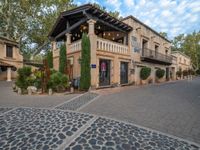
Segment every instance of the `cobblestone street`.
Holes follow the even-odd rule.
[[[107,150],[143,150],[147,149],[152,150],[199,150],[200,148],[198,141],[191,142],[187,140],[187,136],[184,138],[180,138],[175,135],[164,132],[158,128],[158,130],[149,128],[144,125],[125,120],[128,118],[122,119],[117,117],[117,113],[113,114],[118,105],[122,107],[117,111],[124,115],[124,106],[120,103],[117,102],[111,106],[111,101],[116,99],[110,99],[110,101],[106,98],[109,96],[116,96],[120,97],[121,94],[128,99],[129,95],[125,92],[131,91],[131,87],[129,87],[124,90],[115,90],[118,92],[109,92],[107,95],[105,89],[102,96],[100,91],[96,91],[96,93],[88,92],[81,95],[71,95],[72,98],[65,101],[55,103],[50,107],[42,107],[44,108],[35,107],[17,106],[8,107],[7,105],[0,105],[0,149],[11,150],[21,149],[22,150],[32,149],[39,150],[37,149],[46,150],[54,149],[63,150],[83,150],[81,149],[92,150],[98,149]],[[163,87],[177,85],[186,83],[186,81],[178,81],[180,82],[160,85],[154,85],[158,87]],[[109,105],[110,109],[109,111],[99,106],[105,103],[102,99],[108,100],[107,105]],[[140,94],[137,90],[144,89],[152,88],[152,86],[147,86],[149,87],[133,88]],[[96,112],[84,112],[92,107],[96,108]],[[128,103],[124,98],[123,102],[132,106],[132,103]],[[97,113],[101,108],[102,114]],[[112,113],[111,117],[107,114],[108,112]],[[198,79],[193,82],[197,83]],[[48,102],[43,102],[44,105]],[[132,115],[135,115],[133,110]],[[127,107],[126,111],[130,108]],[[103,107],[107,108],[106,105]],[[145,105],[143,105],[144,109]]]

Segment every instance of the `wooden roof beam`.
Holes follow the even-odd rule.
[[[56,36],[55,39],[57,39],[61,37],[67,33],[69,33],[69,32],[77,27],[83,23],[87,21],[87,18],[85,18],[81,19],[81,20],[74,24],[70,27],[65,30]]]

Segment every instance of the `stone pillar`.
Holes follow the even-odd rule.
[[[120,84],[120,67],[119,69],[120,65],[120,61],[119,63],[118,59],[119,61],[118,56],[115,55],[113,61],[113,68],[114,66],[113,70],[114,74],[113,72],[113,82],[118,85]]]
[[[156,76],[155,71],[155,67],[153,67],[155,66],[151,67],[151,73],[152,83],[155,83]]]
[[[11,78],[11,67],[8,67],[7,70],[7,81],[12,81]]]
[[[69,33],[66,33],[66,52],[70,50],[71,40],[71,36],[73,36]]]
[[[56,50],[56,41],[52,41],[51,44],[52,42],[52,51]]]
[[[97,66],[97,54],[96,56],[97,46],[97,36],[95,34],[95,25],[96,21],[91,19],[88,22],[89,27],[88,34],[90,41],[90,46],[91,56],[90,54],[91,58],[91,64],[95,64]],[[96,88],[97,87],[98,79],[98,75],[97,77],[98,72],[96,71],[98,71],[97,67],[95,67],[97,68],[91,68],[91,86],[92,88]]]

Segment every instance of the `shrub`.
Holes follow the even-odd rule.
[[[82,37],[82,49],[81,54],[82,58],[81,65],[81,70],[80,85],[80,89],[83,90],[88,90],[91,84],[91,76],[90,71],[91,73],[90,66],[90,40],[88,36],[87,36],[85,32]]]
[[[49,68],[53,68],[53,55],[52,51],[48,51],[46,58],[47,58],[47,61]]]
[[[196,74],[199,75],[200,75],[200,69],[198,69],[197,71],[196,69]]]
[[[151,71],[151,68],[147,67],[143,67],[140,72],[140,77],[142,80],[146,80],[150,75]]]
[[[55,72],[57,73],[53,73],[50,77],[50,80],[48,82],[48,88],[52,88],[54,91],[59,92],[64,90],[69,86],[68,81],[68,77],[66,75],[59,72]]]
[[[179,77],[183,76],[182,75],[182,71],[180,70],[176,72],[176,75]]]
[[[59,72],[64,73],[66,69],[66,64],[67,60],[66,55],[66,46],[64,45],[63,44],[60,48],[60,53],[59,57],[60,55],[59,60]]]
[[[183,70],[182,74],[184,75],[182,76],[187,76],[188,75],[188,71],[187,70]]]
[[[32,76],[30,75],[32,74],[31,69],[30,67],[22,67],[24,68],[19,68],[17,72],[18,74],[18,75],[17,79],[15,83],[18,87],[22,89],[22,91],[26,90],[28,86],[33,85],[34,81],[35,78]]]
[[[165,71],[164,69],[160,69],[160,68],[156,70],[156,77],[159,79],[164,77]]]
[[[189,69],[188,72],[189,75],[195,75],[195,71],[193,69]]]
[[[38,70],[37,69],[34,73],[35,78],[33,86],[34,85],[37,89],[41,88],[42,84],[42,72]]]

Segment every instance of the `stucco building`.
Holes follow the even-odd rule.
[[[4,37],[0,37],[0,80],[5,80],[10,81],[14,78],[16,78],[17,74],[16,70],[19,68],[21,68],[23,65],[23,57],[20,53],[18,46],[18,43],[12,40],[8,39]]]
[[[183,53],[179,51],[173,51],[172,54],[173,57],[176,57],[176,64],[175,68],[176,66],[176,71],[181,70],[181,71],[188,70],[192,68],[191,60],[190,57]]]
[[[49,37],[52,42],[53,60],[54,68],[58,70],[59,62],[59,48],[61,44],[66,44],[67,50],[67,57],[73,67],[73,78],[80,77],[81,49],[81,41],[82,33],[86,32],[90,38],[91,46],[91,85],[95,88],[114,85],[132,84],[133,83],[140,84],[140,71],[142,67],[147,66],[151,68],[151,74],[147,81],[156,82],[155,71],[156,69],[160,68],[165,70],[165,75],[160,81],[165,81],[175,76],[175,70],[172,66],[173,57],[171,55],[171,45],[170,41],[163,37],[151,28],[132,16],[128,16],[122,20],[119,20],[111,16],[107,13],[99,9],[92,5],[88,4],[71,10],[61,13],[56,22],[52,30],[49,34]]]

